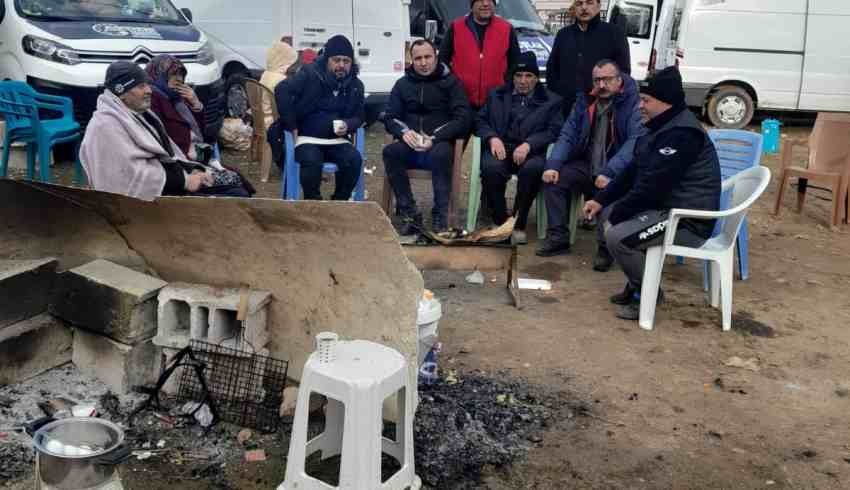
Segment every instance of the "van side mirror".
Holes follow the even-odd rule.
[[[435,40],[438,32],[438,24],[436,20],[427,20],[425,24],[425,33],[424,38],[432,42]]]
[[[193,22],[193,16],[191,10],[188,8],[181,8],[180,10],[189,22]]]

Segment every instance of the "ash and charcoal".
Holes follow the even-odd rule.
[[[522,457],[540,438],[538,434],[552,424],[565,403],[557,393],[549,393],[522,380],[510,378],[507,373],[497,373],[494,379],[476,371],[451,377],[449,383],[443,378],[430,385],[419,384],[420,401],[414,423],[416,471],[424,483],[434,488],[457,490],[479,488],[484,467],[503,467]]]

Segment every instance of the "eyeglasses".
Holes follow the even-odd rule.
[[[612,83],[616,80],[620,78],[619,76],[608,76],[606,77],[594,77],[592,80],[594,85],[598,85],[601,83],[608,85]]]

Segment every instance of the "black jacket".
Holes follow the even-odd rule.
[[[406,128],[435,137],[435,142],[448,141],[467,136],[471,122],[471,113],[462,84],[450,71],[442,62],[429,77],[419,76],[411,66],[406,70],[405,75],[393,85],[384,119],[386,130],[399,140]]]
[[[582,31],[578,23],[562,28],[556,36],[550,56],[547,63],[547,86],[564,98],[564,113],[569,114],[578,92],[589,93],[592,88],[592,68],[601,59],[611,59],[618,64],[622,72],[630,73],[630,49],[626,35],[620,27],[601,21],[598,15],[588,23],[587,31]]]
[[[715,211],[719,209],[721,189],[721,178],[719,162],[715,147],[697,119],[684,105],[674,107],[647,123],[650,133],[639,138],[636,144],[634,161],[604,189],[596,195],[595,200],[604,206],[614,204],[609,219],[613,226],[647,210],[668,210],[674,208]],[[714,226],[714,220],[694,220],[684,219],[680,224],[704,238],[710,238]]]
[[[342,80],[338,80],[327,71],[327,61],[325,57],[320,57],[312,63],[303,66],[295,75],[279,83],[275,89],[275,97],[283,129],[290,130],[298,129],[300,135],[324,138],[335,138],[332,120],[341,119],[346,122],[349,131],[352,135],[363,123],[365,118],[364,85],[357,77],[359,72],[358,64],[353,65],[350,74]],[[325,110],[321,109],[325,102],[334,97],[335,90],[340,98],[337,109]]]
[[[544,87],[542,83],[538,82],[527,106],[532,110],[521,123],[519,128],[521,140],[531,146],[531,155],[541,155],[546,153],[548,145],[554,142],[557,137],[563,121],[561,110],[562,101],[560,97]],[[513,81],[490,92],[486,103],[478,113],[476,134],[485,144],[490,138],[497,137],[504,139],[510,127],[510,118],[514,88]]]

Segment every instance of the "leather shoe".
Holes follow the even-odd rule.
[[[558,242],[546,240],[541,247],[536,250],[535,255],[542,257],[548,257],[568,254],[570,251],[570,245],[569,241]]]

